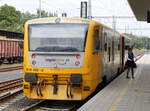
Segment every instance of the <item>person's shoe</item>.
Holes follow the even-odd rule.
[[[134,76],[132,76],[132,79],[134,79]]]
[[[129,79],[131,77],[128,76],[125,78]]]

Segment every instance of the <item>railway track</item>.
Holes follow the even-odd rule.
[[[13,91],[10,91],[6,93],[1,94],[0,99],[0,103],[2,103],[6,101],[11,98],[12,100],[12,97],[18,96],[17,95],[22,93],[22,89],[17,89]]]
[[[4,101],[10,97],[14,96],[21,93],[19,92],[22,92],[22,83],[23,79],[22,78],[18,78],[20,79],[11,80],[3,82],[0,82],[0,103]]]
[[[15,98],[22,93],[22,83],[23,79],[22,78],[18,78],[20,79],[11,80],[3,82],[0,82],[0,111],[4,108],[8,106],[8,104],[12,103],[11,102],[11,100],[15,101],[13,99]]]
[[[23,69],[23,66],[15,66],[11,67],[5,68],[0,68],[0,72],[4,72],[17,70]]]
[[[0,94],[6,92],[7,92],[14,89],[19,88],[23,87],[22,86],[23,79],[22,78],[18,78],[20,79],[11,80],[3,82],[0,82]]]
[[[68,102],[64,101],[54,101],[43,100],[39,101],[39,102],[34,104],[31,106],[25,108],[20,111],[73,111],[77,105],[78,103],[79,102],[74,102],[66,101]]]

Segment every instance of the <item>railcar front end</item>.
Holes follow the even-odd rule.
[[[95,41],[94,37],[95,27],[96,23],[81,19],[57,18],[48,18],[42,19],[32,20],[26,23],[25,26],[24,49],[24,81],[23,83],[24,93],[28,98],[35,99],[63,100],[83,100],[88,97],[92,93],[93,93],[99,83],[102,81],[100,63],[100,58],[101,56],[99,52],[94,50],[95,46]]]

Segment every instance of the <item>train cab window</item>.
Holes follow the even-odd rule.
[[[99,34],[99,30],[95,30],[94,35],[94,52],[98,52],[100,48],[100,43]]]
[[[57,24],[59,23],[53,24],[55,23],[50,23],[44,24],[46,23],[42,23],[38,24],[30,24],[29,27],[29,51],[42,52],[84,52],[85,50],[85,46],[87,33],[89,25],[88,24],[78,23],[63,23]],[[34,41],[34,45],[33,43]]]

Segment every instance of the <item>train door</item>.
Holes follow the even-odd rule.
[[[120,65],[120,54],[119,50],[121,50],[117,47],[119,47],[119,36],[116,34],[111,34],[113,35],[112,40],[112,78],[113,78],[119,73]]]
[[[115,73],[116,73],[115,70],[115,38],[113,32],[111,35],[111,40],[112,38],[111,42],[110,46],[111,44],[111,58],[112,56],[111,61],[111,77],[112,79]]]
[[[108,64],[107,62],[108,66],[109,76],[109,81],[112,77],[112,72],[113,68],[112,55],[112,38],[109,34],[108,41],[108,62],[107,60]]]
[[[103,32],[103,28],[101,26],[99,29],[99,33],[100,47],[100,51],[99,55],[100,53],[99,57],[100,61],[98,62],[100,62],[99,66],[100,76],[101,74],[100,79],[102,79],[103,75],[103,59],[102,58],[104,54],[103,52],[104,50],[104,46],[103,48],[104,44]]]
[[[115,61],[115,39],[116,38],[112,37],[112,63],[114,67]]]
[[[119,38],[121,39],[120,42],[121,40],[120,44],[121,43],[120,47],[121,45],[121,51],[120,49],[121,53],[121,71],[125,70],[124,69],[124,65],[125,57],[125,40],[123,36]]]
[[[98,80],[99,82],[101,77],[100,76],[100,68],[99,70],[100,62],[100,36],[99,27],[95,27],[94,34],[94,49],[93,56],[94,60],[93,58],[94,62],[93,60],[95,68],[96,69],[94,69],[96,73],[95,72],[96,76],[95,74],[95,80],[99,79]]]
[[[103,73],[104,77],[103,75],[104,79],[106,79],[106,81],[109,81],[111,78],[111,39],[112,38],[108,37],[108,33],[104,31],[103,33],[104,39],[104,49],[103,64]]]

